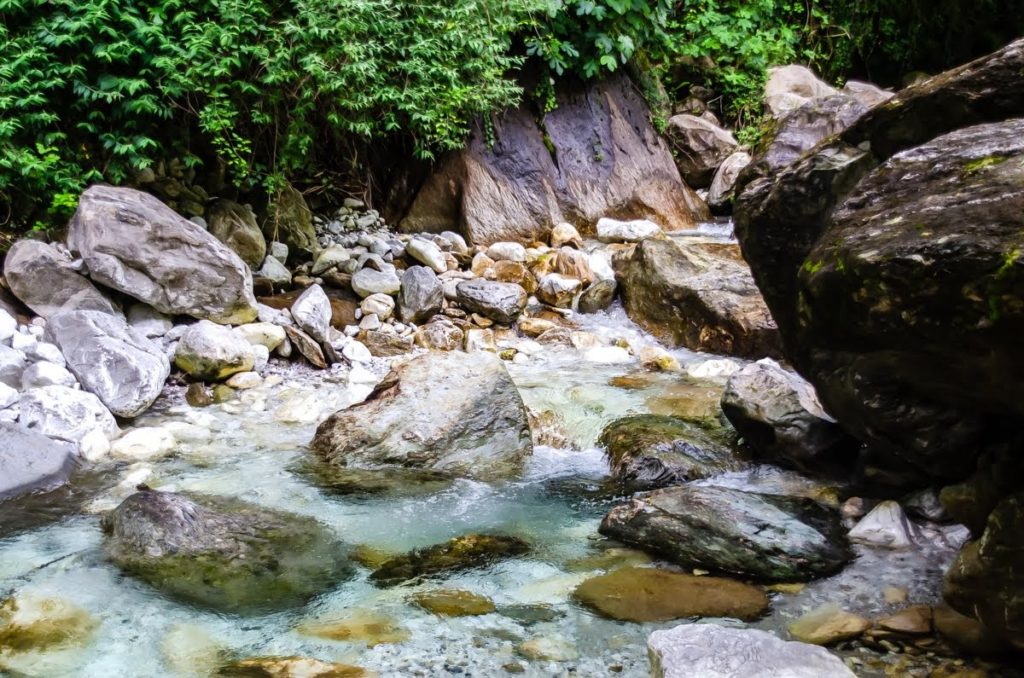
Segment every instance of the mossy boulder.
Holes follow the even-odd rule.
[[[227,678],[372,678],[378,675],[361,667],[345,664],[326,662],[311,658],[295,656],[276,656],[251,658],[233,662],[220,668],[216,675]]]
[[[733,617],[749,621],[758,618],[767,610],[769,603],[767,595],[763,589],[737,581],[718,577],[699,577],[655,568],[629,567],[586,580],[573,593],[574,599],[603,616],[616,620],[636,622],[656,622],[691,617]]]
[[[444,543],[417,549],[388,561],[371,575],[372,580],[381,585],[391,585],[417,578],[447,573],[489,565],[495,561],[525,554],[530,550],[529,544],[518,537],[503,535],[469,534],[454,538]]]
[[[289,247],[289,252],[300,257],[311,258],[319,249],[312,221],[312,214],[302,194],[290,184],[280,190],[275,199],[268,208],[267,218],[263,229],[267,241],[276,241],[285,243]]]
[[[654,489],[698,479],[742,468],[744,463],[727,447],[714,441],[698,426],[678,417],[655,415],[633,415],[613,421],[602,432],[598,443],[606,448],[612,474],[617,480],[633,489]]]
[[[202,607],[238,614],[258,614],[299,605],[350,575],[351,570],[345,549],[325,526],[309,517],[269,509],[232,498],[182,494],[144,489],[130,496],[102,520],[105,554],[119,567],[171,596]]]

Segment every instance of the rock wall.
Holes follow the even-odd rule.
[[[489,244],[501,240],[541,241],[554,225],[567,221],[588,232],[600,217],[647,218],[670,230],[688,228],[709,216],[706,206],[681,179],[670,152],[650,122],[650,112],[643,98],[629,79],[622,75],[597,84],[564,88],[557,94],[558,108],[539,117],[526,103],[493,119],[493,144],[481,124],[474,130],[466,149],[446,156],[414,192],[415,196],[403,214],[389,215],[406,232],[458,231],[474,244]]]

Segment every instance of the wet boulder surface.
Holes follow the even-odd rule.
[[[181,494],[143,489],[129,497],[102,521],[106,556],[123,570],[171,596],[199,606],[236,614],[261,614],[300,605],[351,575],[346,550],[326,527],[312,518],[260,507],[233,498]]]
[[[386,561],[371,574],[371,580],[382,586],[391,586],[415,579],[440,575],[485,566],[502,559],[523,555],[529,552],[530,545],[521,538],[505,535],[469,534],[453,538],[446,542],[414,550]]]
[[[775,582],[806,581],[837,572],[851,559],[851,553],[837,513],[809,499],[756,493],[726,488],[688,484],[636,495],[626,503],[614,507],[602,521],[600,532],[619,541],[656,554],[676,564],[749,577],[758,580]]]

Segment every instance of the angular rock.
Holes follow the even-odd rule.
[[[638,242],[648,238],[655,238],[661,236],[663,232],[660,226],[648,220],[640,220],[624,221],[608,218],[602,218],[596,224],[596,234],[599,241],[607,243]]]
[[[464,333],[460,328],[452,324],[443,322],[432,322],[417,328],[414,339],[415,345],[431,350],[452,351],[457,350],[463,345]]]
[[[29,366],[22,375],[22,390],[52,385],[59,385],[73,387],[79,383],[76,379],[65,367],[45,361],[39,361]]]
[[[698,426],[674,417],[653,415],[633,415],[612,421],[602,432],[598,442],[606,448],[613,478],[635,490],[655,489],[699,479],[742,468],[743,464],[730,450],[719,444],[712,443]]]
[[[260,345],[265,346],[268,350],[273,351],[285,341],[286,335],[284,328],[282,326],[268,322],[260,322],[242,325],[234,328],[234,332],[242,337],[251,345]]]
[[[315,284],[305,290],[291,307],[291,314],[298,326],[316,341],[322,343],[328,340],[328,332],[331,326],[332,312],[330,301],[320,286]]]
[[[768,608],[769,602],[765,590],[738,581],[716,577],[699,577],[660,569],[641,567],[628,567],[588,579],[578,586],[573,593],[574,599],[605,617],[622,621],[639,622],[660,622],[689,617],[731,617],[749,621],[759,618]]]
[[[1,383],[13,388],[20,388],[23,374],[28,365],[25,354],[19,351],[2,344],[0,344],[0,383]]]
[[[459,304],[466,310],[477,313],[497,322],[508,324],[513,323],[526,306],[527,294],[520,285],[475,279],[459,283],[457,289]]]
[[[75,446],[53,440],[38,432],[10,423],[0,422],[0,490],[0,501],[9,499],[32,492],[46,492],[65,484],[75,467]]]
[[[373,294],[384,294],[393,295],[399,292],[401,283],[397,273],[391,268],[381,271],[370,268],[362,268],[353,274],[351,282],[352,288],[362,299]]]
[[[533,451],[526,407],[500,359],[489,354],[428,353],[405,363],[363,403],[337,413],[321,424],[311,444],[312,450],[328,463],[363,468],[383,468],[398,466],[434,470],[485,481],[512,477],[521,472],[525,459]]]
[[[549,237],[550,245],[553,249],[568,245],[582,250],[583,242],[579,232],[572,224],[563,222],[555,225],[552,229]]]
[[[447,263],[443,253],[439,247],[434,243],[424,238],[413,237],[406,246],[406,254],[436,273],[444,273],[447,269]]]
[[[595,282],[586,289],[579,298],[578,307],[579,312],[583,313],[592,314],[606,309],[613,303],[618,290],[618,286],[615,280],[602,279]]]
[[[314,255],[318,249],[316,234],[312,224],[312,216],[303,194],[289,184],[282,188],[268,208],[264,230],[267,240],[284,242],[293,254],[301,253],[307,257]]]
[[[760,357],[779,354],[779,340],[775,323],[735,245],[693,243],[681,245],[669,240],[646,239],[639,244],[631,256],[616,257],[615,264],[618,283],[626,310],[631,318],[664,342],[693,349],[743,357]]]
[[[837,572],[851,557],[838,514],[809,499],[761,494],[718,487],[682,485],[639,495],[610,511],[600,526],[601,533],[633,546],[656,553],[677,564],[730,573],[767,581],[805,581]]]
[[[267,254],[267,245],[266,240],[257,223],[255,215],[250,208],[230,200],[221,198],[214,201],[207,206],[205,214],[209,232],[215,237],[230,248],[247,264],[254,270],[262,264]]]
[[[29,390],[23,393],[19,403],[19,424],[49,437],[69,442],[79,443],[94,431],[98,431],[108,438],[116,436],[119,431],[116,421],[99,399],[91,393],[62,386],[48,386]]]
[[[129,308],[127,316],[128,325],[144,336],[151,339],[165,336],[174,327],[171,319],[145,304],[136,303]]]
[[[406,323],[423,323],[441,311],[444,300],[443,285],[441,281],[431,269],[423,266],[411,266],[403,274],[401,280],[401,289],[398,295],[398,304],[399,318]]]
[[[267,256],[262,265],[256,273],[257,276],[267,280],[276,287],[280,287],[290,285],[292,281],[292,274],[284,264],[274,257]]]
[[[780,118],[815,99],[820,99],[835,95],[837,90],[821,80],[807,67],[796,65],[789,65],[770,69],[764,92],[765,103],[773,117]]]
[[[856,99],[863,105],[869,109],[882,104],[886,102],[895,96],[893,92],[882,89],[870,83],[853,80],[848,80],[842,88],[842,92]]]
[[[707,188],[711,183],[716,171],[726,158],[736,150],[738,143],[731,133],[703,118],[688,114],[679,114],[671,117],[668,121],[666,134],[673,148],[677,166],[684,181],[693,188]]]
[[[201,320],[187,329],[178,343],[174,356],[174,364],[193,378],[205,381],[219,381],[239,372],[251,371],[254,364],[254,354],[248,341],[230,329],[205,320]]]
[[[312,518],[261,507],[235,499],[145,490],[133,494],[102,520],[105,553],[119,568],[175,598],[223,612],[242,614],[260,614],[299,605],[352,573],[344,549],[327,528]]]
[[[360,309],[364,316],[371,314],[378,316],[379,319],[386,320],[391,317],[396,305],[395,299],[389,295],[381,294],[375,294],[367,297],[360,303]]]
[[[40,316],[46,318],[58,312],[70,310],[95,310],[114,315],[120,315],[120,311],[115,304],[74,268],[71,261],[53,246],[39,241],[25,239],[14,243],[4,258],[4,276],[11,290],[19,300]]]
[[[684,624],[671,629],[655,631],[648,638],[647,644],[654,678],[795,678],[855,678],[855,674],[847,668],[843,661],[823,648],[802,643],[782,640],[769,632],[753,629],[740,629],[707,624]]]
[[[529,551],[529,545],[523,540],[513,536],[480,534],[469,534],[453,538],[443,543],[415,550],[387,561],[371,575],[371,580],[382,585],[393,585],[421,577],[428,577],[487,566],[496,561],[525,554]]]
[[[348,261],[351,257],[348,249],[339,245],[330,245],[319,252],[314,261],[311,272],[315,276],[320,275]]]
[[[390,357],[403,355],[410,352],[413,348],[413,340],[411,336],[405,337],[392,333],[388,333],[381,331],[361,331],[359,335],[359,339],[374,357]]]
[[[552,273],[542,277],[539,281],[538,288],[536,292],[537,298],[543,303],[560,308],[571,308],[574,299],[582,284],[580,280],[557,273]]]
[[[747,167],[753,160],[752,156],[745,151],[737,151],[723,161],[716,172],[711,183],[708,193],[707,201],[712,210],[718,212],[731,211],[731,207],[734,196],[734,190],[741,171]]]
[[[68,367],[85,389],[97,395],[110,411],[117,416],[129,418],[137,416],[150,407],[160,394],[170,371],[168,359],[160,347],[117,317],[96,311],[75,311],[53,315],[46,324],[45,337],[62,351]]]
[[[869,109],[853,97],[842,94],[837,94],[824,98],[811,100],[799,108],[788,113],[776,124],[764,153],[758,156],[757,162],[762,163],[772,171],[776,172],[792,163],[820,142],[847,129]]]
[[[844,432],[835,420],[824,411],[811,384],[795,373],[784,369],[775,360],[763,359],[745,367],[730,376],[721,400],[722,411],[751,448],[762,457],[788,464],[809,472],[818,472],[829,467],[839,467],[853,459],[858,443]]]
[[[889,500],[880,503],[859,522],[848,534],[850,541],[891,549],[905,549],[914,547],[921,539],[918,528],[909,520],[897,502]]]
[[[325,355],[321,347],[314,339],[304,332],[293,327],[285,326],[285,331],[289,341],[310,364],[319,369],[326,369],[328,365]]]
[[[93,280],[131,296],[167,314],[184,314],[221,323],[241,323],[256,319],[256,309],[250,270],[236,254],[199,226],[181,217],[153,196],[132,189],[95,185],[84,192],[69,226],[68,243],[71,250],[81,255]]]

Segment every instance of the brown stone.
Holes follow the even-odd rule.
[[[391,617],[370,610],[361,610],[344,619],[336,620],[320,620],[301,623],[296,630],[301,634],[330,640],[360,642],[372,647],[380,644],[399,643],[409,639],[412,635],[399,622]]]
[[[225,677],[242,678],[372,678],[378,675],[361,667],[337,663],[330,663],[306,657],[290,656],[286,657],[262,657],[246,659],[234,662],[221,668],[216,675]]]
[[[496,610],[494,603],[487,597],[471,592],[460,590],[435,590],[422,592],[413,595],[411,599],[413,603],[435,614],[449,617],[474,616],[488,614]]]
[[[895,614],[878,621],[878,626],[884,630],[907,635],[924,635],[932,632],[932,607],[927,605],[916,605],[907,608]]]
[[[863,617],[843,610],[837,604],[826,604],[806,614],[789,624],[788,629],[793,638],[802,642],[818,645],[827,645],[856,638],[860,636],[871,627],[871,622]]]
[[[327,369],[327,363],[322,349],[312,337],[297,328],[289,326],[285,326],[284,328],[289,340],[298,351],[304,357],[315,367],[321,369]]]

